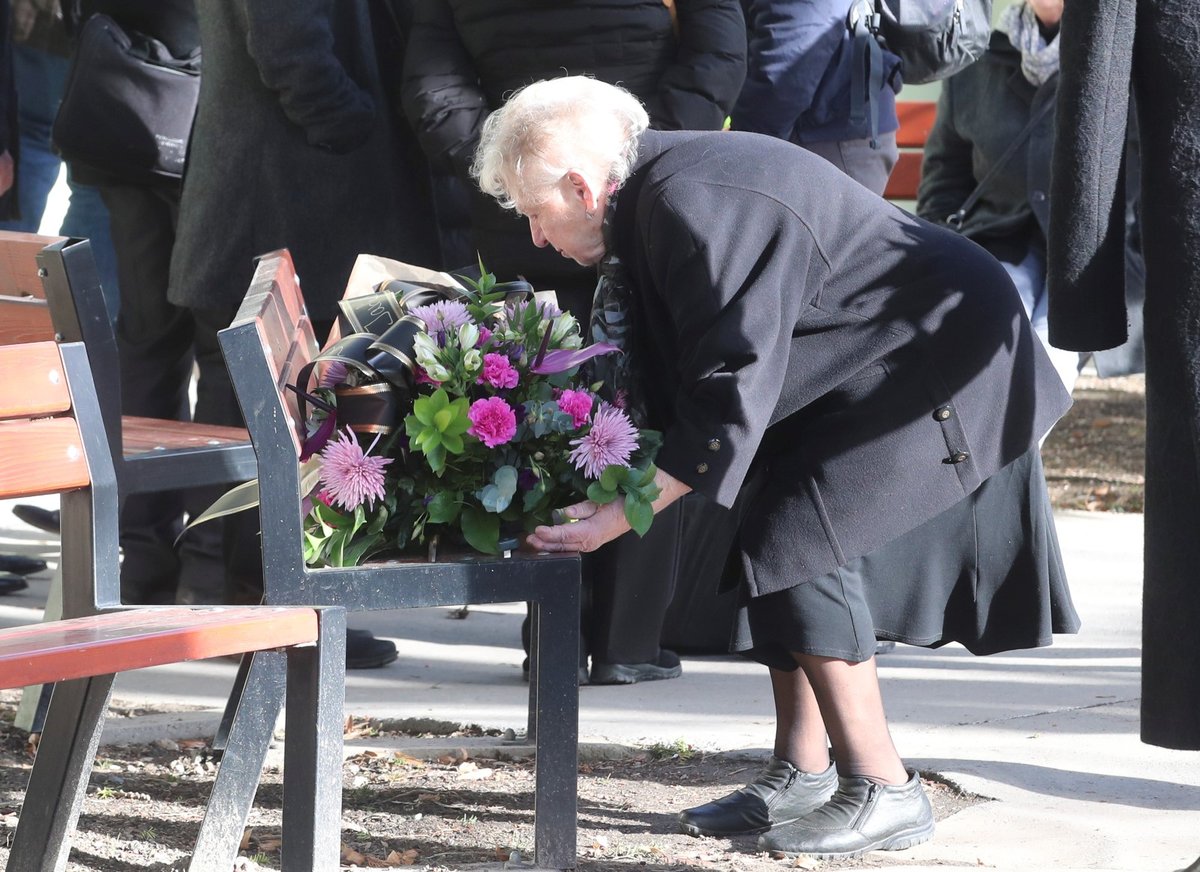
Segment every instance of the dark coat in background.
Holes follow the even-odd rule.
[[[395,127],[380,80],[367,3],[326,0],[198,0],[204,63],[200,100],[185,180],[170,290],[171,302],[195,308],[233,311],[244,296],[256,256],[284,246],[293,254],[311,315],[318,320],[332,319],[356,255],[364,252],[425,264],[437,258],[428,202],[409,167],[401,165]]]
[[[562,257],[552,248],[538,249],[532,243],[526,221],[475,190],[468,173],[484,118],[514,90],[539,79],[583,74],[627,88],[646,105],[653,126],[666,129],[720,129],[738,94],[745,72],[746,31],[737,0],[696,0],[679,4],[678,39],[663,0],[578,0],[419,0],[416,5],[403,89],[406,110],[429,157],[451,167],[456,176],[471,185],[471,220],[475,245],[488,269],[504,279],[524,274],[538,289],[564,291],[562,302],[586,320],[596,273]]]
[[[1146,275],[1144,314],[1147,408],[1141,730],[1145,743],[1200,751],[1200,647],[1195,644],[1200,615],[1200,201],[1200,58],[1195,41],[1200,0],[1096,0],[1066,3],[1062,27],[1061,71],[1049,247],[1050,336],[1054,345],[1079,350],[1116,346],[1125,340],[1123,155],[1131,85],[1135,102],[1141,143],[1142,243]]]
[[[644,134],[638,169],[618,195],[613,239],[635,289],[638,365],[665,441],[655,462],[664,470],[724,507],[734,504],[753,465],[785,450],[801,470],[788,513],[761,513],[752,502],[741,523],[741,547],[752,563],[751,596],[766,595],[823,574],[894,539],[963,499],[988,477],[1033,447],[1071,403],[1003,268],[970,242],[882,202],[821,158],[780,140],[749,134],[648,133]],[[773,429],[785,423],[790,437],[772,449]]]
[[[851,122],[852,38],[846,23],[848,3],[843,0],[812,0],[803,3],[792,0],[741,0],[749,33],[747,77],[733,113],[733,129],[766,134],[798,143],[827,142],[869,138],[871,125],[866,114],[860,122]],[[885,134],[898,129],[894,95],[900,89],[899,58],[884,51],[883,77],[877,97],[878,133]]]
[[[1002,31],[994,31],[988,52],[976,63],[942,83],[936,119],[925,148],[916,214],[941,225],[966,202],[981,181],[999,166],[964,217],[960,232],[1006,262],[1019,263],[1031,247],[1045,251],[1051,209],[1050,182],[1055,135],[1054,109],[1050,106],[1011,155],[1001,162],[1030,121],[1057,97],[1058,75],[1038,87],[1029,82],[1020,70],[1021,56]],[[1129,340],[1118,348],[1094,352],[1095,365],[1101,377],[1143,372],[1141,306],[1144,290],[1144,271],[1137,232],[1127,235],[1125,268],[1131,330]],[[1137,184],[1131,182],[1126,189],[1128,220],[1136,224]],[[1129,147],[1136,153],[1136,140]]]
[[[19,158],[19,136],[17,95],[13,76],[11,23],[10,6],[8,0],[0,0],[0,153],[7,151],[13,159],[13,181],[11,187],[0,196],[0,221],[19,218],[19,201],[17,189],[17,162]]]

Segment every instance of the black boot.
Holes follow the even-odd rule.
[[[874,850],[901,850],[931,839],[934,828],[933,812],[917,773],[910,770],[910,780],[902,785],[882,785],[863,777],[839,777],[836,791],[829,801],[816,810],[789,825],[775,829],[758,839],[759,850],[790,856],[802,854],[824,859],[853,858]]]
[[[369,630],[348,628],[346,636],[346,669],[362,669],[379,668],[396,660],[398,655],[395,644],[389,640],[376,638]]]
[[[20,575],[28,575],[40,572],[46,569],[47,565],[45,561],[16,554],[0,554],[0,572],[10,573]]]
[[[678,817],[681,830],[690,835],[728,836],[757,834],[796,820],[824,804],[833,793],[837,782],[836,770],[833,764],[822,774],[812,774],[800,771],[786,761],[773,757],[770,762],[747,786],[710,803],[682,811]]]

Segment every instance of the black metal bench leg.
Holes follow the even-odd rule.
[[[75,827],[88,786],[93,762],[102,731],[114,676],[104,675],[88,679],[59,682],[54,690],[25,797],[7,868],[11,872],[60,872],[65,869],[71,844],[70,836]]]
[[[212,743],[213,750],[221,752],[225,749],[230,729],[244,691],[252,657],[252,654],[245,654],[241,659],[229,697],[227,701],[219,727]]]
[[[534,627],[541,630],[535,634],[537,671],[535,679],[531,671],[531,683],[536,681],[537,707],[536,719],[535,858],[538,868],[573,869],[576,865],[578,740],[578,698],[579,594],[577,584],[566,583],[562,587],[563,595],[534,605]]]
[[[540,609],[537,603],[527,603],[529,626],[529,650],[528,654],[529,666],[529,692],[526,737],[526,741],[532,743],[537,740],[537,719],[539,662],[540,624]]]
[[[285,654],[277,651],[262,651],[253,655],[245,688],[228,733],[226,746],[209,799],[188,872],[227,872],[233,865],[244,828],[259,782],[276,721],[283,703],[286,668]]]
[[[319,646],[291,649],[288,653],[284,778],[282,868],[292,872],[323,872],[339,866],[345,684],[345,615],[340,610],[335,614],[322,610]]]

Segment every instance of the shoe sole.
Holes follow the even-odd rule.
[[[725,838],[731,838],[744,836],[759,835],[767,832],[773,827],[769,826],[752,830],[730,831],[717,831],[709,830],[690,824],[685,824],[681,822],[679,826],[682,833],[695,837],[705,836]],[[790,821],[778,824],[790,823]]]
[[[356,670],[378,668],[382,667],[391,663],[398,659],[398,652],[394,652],[387,656],[351,661],[347,659],[346,666],[347,670]]]
[[[632,684],[647,681],[666,680],[678,677],[682,674],[682,667],[662,668],[656,667],[654,671],[649,672],[622,665],[606,665],[597,670],[594,666],[590,678],[590,683],[596,685],[621,684]]]
[[[800,856],[812,857],[818,859],[854,859],[877,850],[895,851],[907,849],[930,840],[934,832],[934,825],[931,821],[929,824],[916,830],[900,833],[850,852],[793,852],[771,849],[767,852],[774,858],[794,858]]]

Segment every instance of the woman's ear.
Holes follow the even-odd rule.
[[[570,169],[567,174],[567,178],[571,186],[572,193],[580,202],[586,213],[594,213],[600,201],[597,191],[587,177],[577,169]]]

